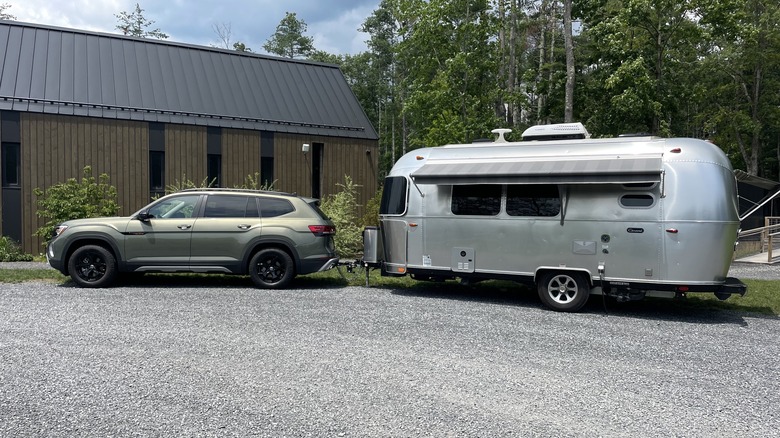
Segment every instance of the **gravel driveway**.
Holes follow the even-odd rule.
[[[543,309],[536,298],[517,289],[476,291],[460,287],[447,291],[331,287],[305,278],[295,282],[296,290],[264,291],[252,289],[246,279],[206,280],[183,277],[103,290],[90,290],[46,283],[0,284],[0,436],[139,436],[551,436],[777,436],[780,426],[780,323],[779,319],[708,310],[682,310],[669,300],[612,305],[607,314],[596,299],[579,314],[560,314]]]

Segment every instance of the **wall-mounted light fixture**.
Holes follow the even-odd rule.
[[[306,143],[305,142],[302,146],[301,150],[303,154],[305,154],[309,152],[310,148],[310,144]]]

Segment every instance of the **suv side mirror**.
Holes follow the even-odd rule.
[[[137,219],[143,222],[148,222],[151,218],[155,217],[154,216],[148,213],[148,210],[145,210],[140,212],[137,216]]]

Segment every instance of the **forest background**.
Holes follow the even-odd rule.
[[[366,52],[338,56],[315,48],[304,21],[289,11],[263,46],[268,54],[338,64],[380,136],[380,179],[403,153],[421,147],[467,142],[488,137],[493,128],[512,128],[509,139],[518,140],[522,131],[530,125],[580,121],[594,137],[611,137],[628,133],[644,133],[665,137],[696,137],[714,142],[726,152],[735,167],[774,180],[780,180],[780,11],[774,0],[383,0],[358,30],[368,35]],[[143,10],[137,3],[134,11],[117,13],[117,30],[128,35],[163,39],[169,37],[143,16]],[[232,41],[230,23],[213,24],[220,42],[217,46],[230,50],[253,51],[240,41]],[[0,19],[16,19],[8,10],[12,5],[0,4]]]
[[[611,137],[626,133],[647,133],[663,137],[691,137],[708,139],[723,148],[736,167],[777,181],[780,158],[780,11],[775,0],[538,0],[384,0],[360,29],[370,35],[367,52],[351,55],[333,55],[312,50],[307,58],[339,64],[368,115],[379,132],[383,171],[387,171],[401,154],[420,147],[467,142],[487,137],[493,128],[512,128],[514,140],[530,124],[581,121],[594,137]]]

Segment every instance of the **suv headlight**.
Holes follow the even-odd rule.
[[[60,225],[56,227],[55,228],[53,232],[52,238],[54,238],[58,236],[68,228],[68,226],[66,225]]]

